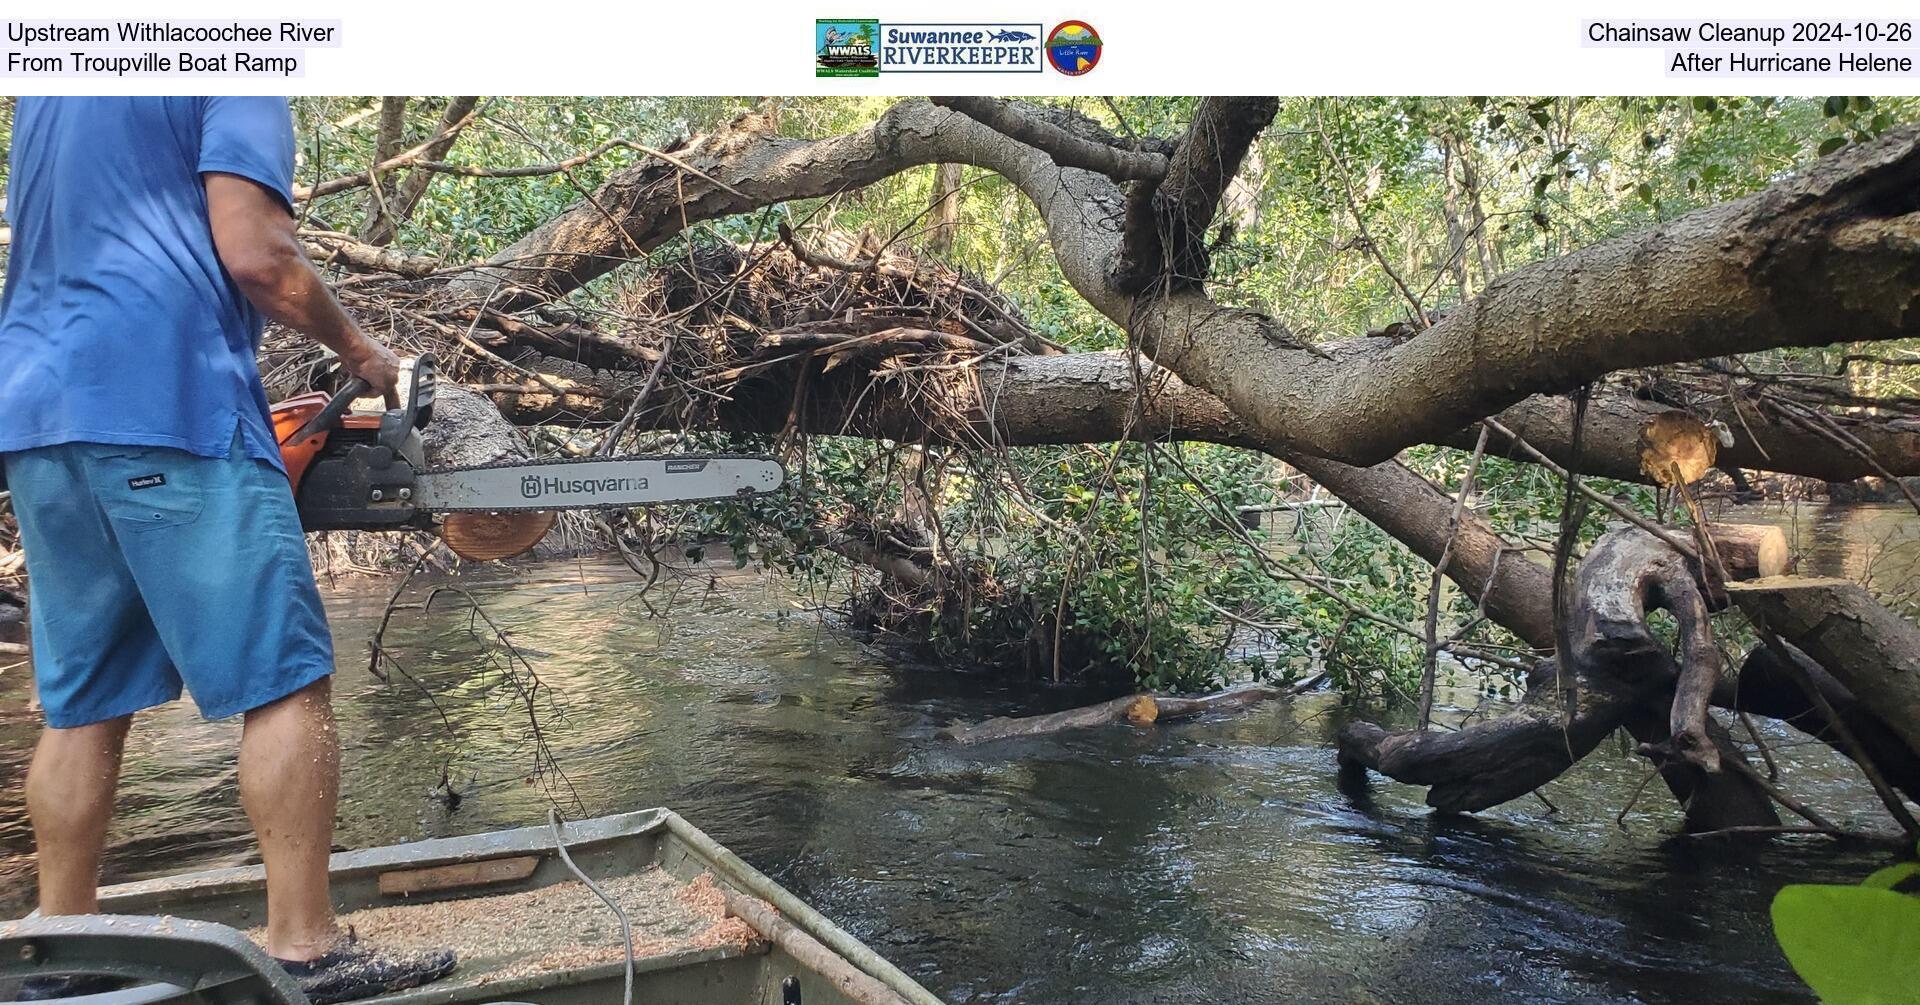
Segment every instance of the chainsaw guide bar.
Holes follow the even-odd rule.
[[[562,509],[609,509],[726,499],[772,491],[782,485],[785,470],[772,458],[754,455],[691,454],[500,461],[492,464],[423,470],[416,475],[411,501],[417,509],[435,513],[532,511]]]

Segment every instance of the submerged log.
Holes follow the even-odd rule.
[[[1729,585],[1729,596],[1748,616],[1813,659],[1914,751],[1920,751],[1920,631],[1872,598],[1860,585],[1845,580],[1817,578],[1773,578]]]
[[[972,745],[1003,739],[1038,736],[1123,722],[1137,726],[1195,717],[1209,713],[1241,709],[1275,698],[1298,694],[1317,686],[1325,677],[1318,675],[1291,686],[1248,684],[1201,696],[1185,697],[1146,693],[1129,695],[1092,705],[1043,715],[1023,717],[999,717],[972,724],[959,724],[940,730],[938,735],[960,745]]]
[[[1394,733],[1368,722],[1349,723],[1339,734],[1338,755],[1345,783],[1360,783],[1370,769],[1401,781],[1429,786],[1427,804],[1444,812],[1471,812],[1520,797],[1560,775],[1617,729],[1627,727],[1659,766],[1670,789],[1685,803],[1689,829],[1710,830],[1740,826],[1769,826],[1779,821],[1749,773],[1717,771],[1723,761],[1743,757],[1705,710],[1718,674],[1718,656],[1705,623],[1705,603],[1685,557],[1644,530],[1628,526],[1605,534],[1579,568],[1572,608],[1573,652],[1534,664],[1520,706],[1505,715],[1453,732],[1413,731]],[[1658,643],[1647,624],[1647,612],[1657,607],[1672,610],[1680,626],[1682,654],[1679,662]]]

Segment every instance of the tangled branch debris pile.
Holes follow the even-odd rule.
[[[750,245],[704,244],[662,260],[644,276],[608,291],[596,302],[503,307],[524,297],[472,297],[450,280],[468,269],[434,269],[422,274],[367,269],[392,252],[350,243],[345,238],[309,239],[316,258],[357,271],[337,284],[342,300],[369,328],[405,353],[436,352],[448,377],[490,397],[518,424],[613,428],[621,434],[645,430],[724,430],[767,433],[826,432],[893,436],[938,428],[946,440],[979,419],[967,413],[969,365],[985,359],[1054,351],[988,283],[944,264],[876,250],[874,240],[829,234],[813,248],[784,232],[781,241]],[[272,393],[301,389],[316,378],[317,351],[283,334],[262,354]]]

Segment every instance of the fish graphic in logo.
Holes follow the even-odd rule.
[[[879,23],[877,19],[821,19],[816,21],[816,77],[877,77],[880,72],[879,47]]]
[[[1012,43],[1032,41],[1037,38],[1033,34],[1022,31],[1007,29],[990,33],[989,38],[993,41],[1003,43]]]
[[[1049,33],[1046,46],[1048,60],[1056,70],[1066,75],[1077,76],[1089,72],[1100,60],[1103,42],[1090,24],[1077,20],[1069,20],[1058,25]]]
[[[522,477],[520,485],[521,493],[524,498],[533,499],[541,496],[543,489],[540,477],[531,473]]]

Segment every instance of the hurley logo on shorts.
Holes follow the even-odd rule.
[[[166,485],[165,474],[159,473],[146,475],[128,479],[130,489],[137,490]]]

